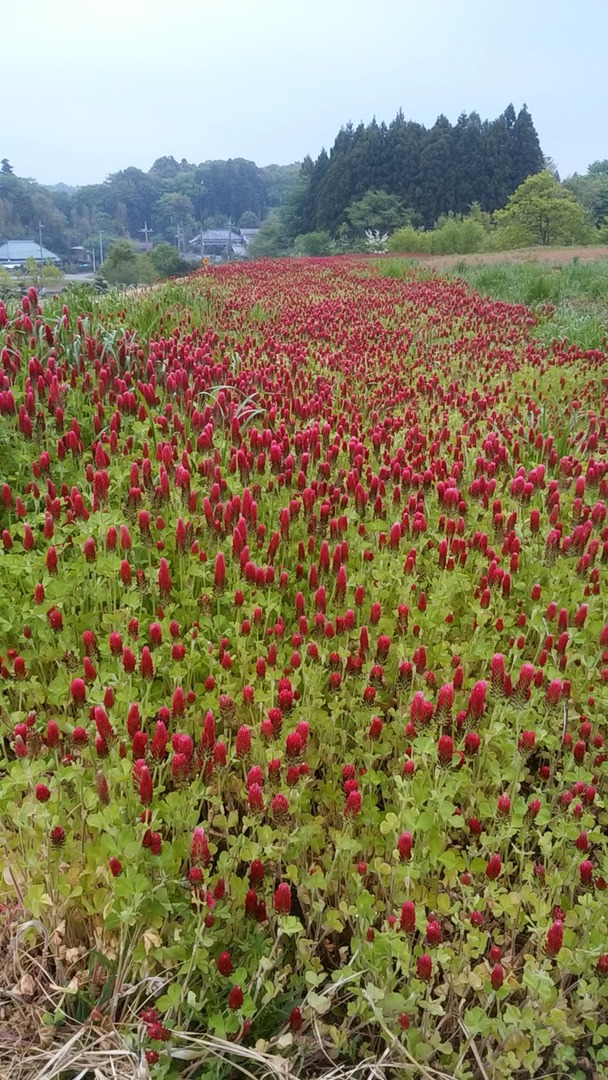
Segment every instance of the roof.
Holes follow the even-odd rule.
[[[227,243],[231,241],[237,242],[241,240],[241,234],[239,229],[235,225],[230,229],[227,225],[226,227],[213,229],[207,229],[203,231],[203,243],[214,244]],[[192,240],[188,242],[191,244],[200,244],[201,237],[200,233]]]
[[[10,240],[0,246],[0,262],[7,262],[20,263],[31,257],[37,261],[50,261],[59,262],[60,258],[54,253],[37,242],[29,240]]]

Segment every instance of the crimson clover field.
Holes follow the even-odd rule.
[[[368,260],[281,261],[210,269],[139,295],[110,294],[81,305],[29,296],[0,308],[0,714],[2,741],[0,808],[2,981],[18,1011],[22,1056],[88,1025],[119,1035],[153,1077],[236,1076],[229,1053],[250,1050],[249,1076],[272,1056],[300,1077],[388,1059],[407,1076],[448,1077],[602,1076],[608,1060],[608,596],[607,352],[539,341],[530,310],[482,299],[461,283],[414,273],[406,280],[385,280]]]

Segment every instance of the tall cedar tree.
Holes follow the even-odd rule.
[[[405,119],[401,110],[390,125],[378,125],[374,119],[368,126],[347,124],[338,134],[329,155],[323,150],[312,166],[309,158],[303,167],[298,202],[298,228],[301,233],[325,228],[333,233],[345,219],[349,203],[369,190],[382,190],[400,197],[425,227],[431,227],[440,215],[450,212],[465,213],[472,202],[478,202],[485,211],[491,212],[505,205],[509,196],[526,177],[544,169],[544,158],[531,116],[525,104],[517,115],[511,103],[496,120],[482,122],[477,113],[461,114],[455,126],[441,115],[430,129]]]

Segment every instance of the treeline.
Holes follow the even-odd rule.
[[[544,169],[544,157],[531,116],[525,105],[518,114],[510,104],[497,119],[483,122],[477,113],[462,114],[453,126],[443,114],[429,129],[398,114],[390,125],[372,123],[355,127],[350,123],[340,131],[329,154],[323,150],[314,163],[309,156],[304,161],[298,183],[289,201],[288,213],[284,217],[285,228],[295,236],[321,229],[334,235],[345,220],[349,203],[369,191],[383,191],[398,197],[408,209],[412,224],[428,228],[442,215],[450,212],[465,213],[474,201],[485,211],[491,212],[505,204],[509,195],[527,176]]]
[[[0,169],[0,243],[13,239],[38,239],[40,222],[43,226],[43,244],[65,258],[71,247],[78,245],[91,248],[98,243],[100,231],[105,248],[115,238],[144,239],[146,227],[154,242],[165,241],[176,244],[178,231],[183,245],[200,229],[201,220],[209,227],[223,224],[229,219],[242,226],[256,227],[271,211],[279,208],[300,172],[300,165],[258,167],[254,162],[238,158],[225,161],[209,161],[197,165],[166,156],[156,160],[147,173],[132,166],[111,175],[105,182],[72,189],[60,184],[52,188],[44,187],[33,180],[17,176],[7,159],[3,159]]]

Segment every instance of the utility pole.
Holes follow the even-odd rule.
[[[38,224],[39,234],[39,244],[40,262],[42,265],[43,259],[42,231],[44,226],[40,220]]]
[[[147,225],[147,221],[144,221],[144,227],[139,231],[144,234],[146,247],[148,250],[148,239],[149,235],[152,235],[153,230],[149,229]]]
[[[227,261],[229,261],[231,257],[232,251],[232,225],[231,214],[229,218],[228,233],[228,241],[227,245],[226,254]]]
[[[203,235],[204,231],[203,200],[204,199],[205,187],[205,183],[203,179],[201,182],[201,228],[200,245],[201,249],[200,253],[201,257],[201,261],[204,257],[204,239]]]
[[[94,275],[96,272],[96,268],[95,249],[93,244],[91,254],[92,254],[93,270]]]
[[[100,266],[102,265],[104,260],[103,249],[102,231],[100,230],[99,234],[100,250]]]

